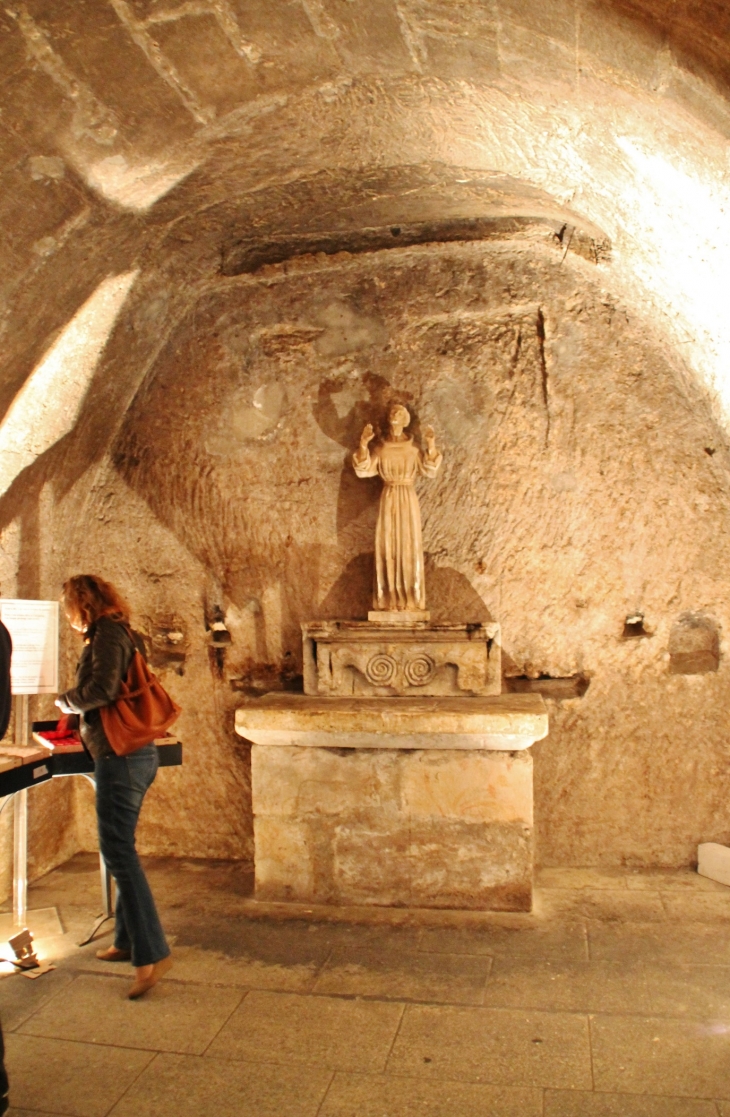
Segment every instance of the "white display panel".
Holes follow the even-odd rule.
[[[59,606],[57,601],[24,600],[20,599],[0,599],[0,618],[9,630],[13,645],[11,664],[11,688],[13,694],[45,694],[58,692],[58,648]]]

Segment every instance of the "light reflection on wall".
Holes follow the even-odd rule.
[[[120,153],[84,166],[78,163],[78,168],[85,176],[90,186],[113,203],[137,212],[145,212],[193,171],[197,165],[197,161],[187,162],[184,166],[148,161],[132,164]]]
[[[730,286],[730,226],[728,222],[730,145],[724,135],[684,113],[675,113],[639,89],[613,96],[611,84],[585,81],[579,90],[558,100],[546,95],[537,84],[529,88],[516,85],[509,95],[498,87],[462,85],[438,102],[438,113],[433,111],[433,99],[413,92],[407,104],[390,105],[384,94],[364,120],[349,117],[349,138],[362,164],[419,163],[428,158],[449,165],[504,173],[540,188],[606,233],[613,243],[612,260],[598,264],[607,295],[645,321],[676,351],[714,398],[717,416],[730,430],[730,320],[720,301]],[[389,109],[387,134],[377,121]]]
[[[66,326],[31,374],[13,401],[0,427],[0,495],[8,489],[18,474],[73,428],[89,383],[119,313],[138,275],[138,271],[134,270],[103,280]]]
[[[688,325],[688,337],[694,336],[694,348],[705,356],[704,369],[710,385],[722,398],[726,414],[730,414],[730,384],[726,378],[730,364],[730,315],[728,311],[728,292],[730,288],[729,237],[730,189],[719,177],[712,178],[693,167],[686,169],[660,153],[648,151],[645,145],[627,137],[618,137],[616,142],[628,157],[636,173],[635,181],[624,188],[624,206],[635,214],[636,223],[645,231],[643,247],[636,243],[633,264],[634,272],[647,287],[653,287],[667,305],[676,308]],[[712,353],[712,361],[705,360]]]

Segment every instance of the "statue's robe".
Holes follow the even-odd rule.
[[[384,441],[362,456],[359,450],[353,457],[353,466],[358,477],[380,476],[384,484],[381,496],[376,530],[374,606],[375,610],[425,610],[424,560],[419,502],[413,485],[419,475],[434,477],[443,459],[440,453],[430,459],[408,438],[401,441]]]

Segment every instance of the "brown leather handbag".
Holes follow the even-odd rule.
[[[152,742],[156,738],[163,736],[180,714],[181,709],[172,699],[157,678],[150,670],[142,654],[135,648],[125,681],[121,683],[119,694],[115,702],[100,709],[101,721],[108,740],[116,755],[125,756]]]

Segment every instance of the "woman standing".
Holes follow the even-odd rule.
[[[78,575],[64,583],[62,600],[71,626],[84,635],[84,648],[76,670],[76,686],[58,697],[55,704],[65,713],[80,714],[80,734],[95,763],[96,803],[100,850],[117,886],[115,945],[96,953],[103,961],[131,960],[137,977],[127,996],[134,1000],[153,987],[171,966],[170,950],[161,926],[152,894],[135,848],[135,831],[142,801],[158,770],[158,753],[153,742],[124,757],[115,754],[104,732],[99,708],[112,704],[118,696],[121,684],[125,679],[136,647],[129,626],[129,607],[113,585],[93,575]]]

